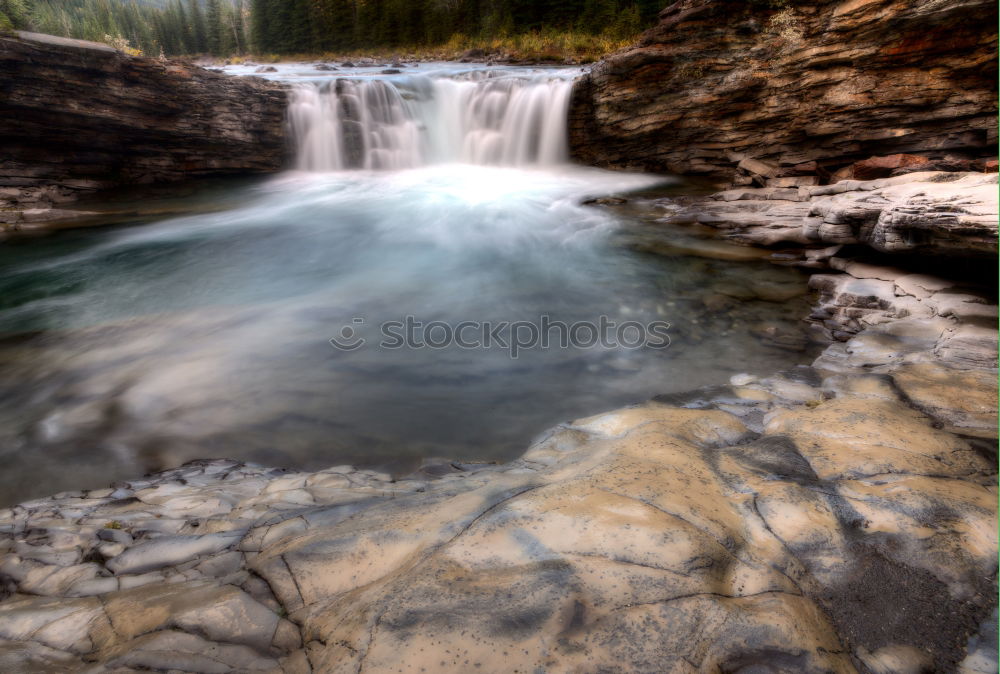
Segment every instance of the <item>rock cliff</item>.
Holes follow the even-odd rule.
[[[751,175],[763,181],[783,181],[780,186],[826,182],[829,177],[869,179],[907,170],[981,170],[997,145],[997,5],[989,0],[823,0],[809,4],[781,0],[680,0],[661,12],[659,24],[645,34],[639,43],[600,62],[575,88],[571,109],[571,145],[576,159],[596,165],[702,175],[749,185]]]
[[[8,216],[16,211],[72,201],[82,192],[123,184],[148,183],[219,174],[273,171],[281,167],[285,154],[284,130],[285,92],[281,86],[255,78],[233,78],[184,63],[127,56],[106,45],[22,32],[15,37],[0,37],[0,143],[0,223],[6,207]]]

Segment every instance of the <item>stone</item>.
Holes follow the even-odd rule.
[[[798,177],[782,177],[767,179],[767,187],[785,188],[805,186],[815,186],[820,184],[819,176],[802,176]]]
[[[27,643],[0,639],[0,671],[28,674],[43,674],[50,672],[79,671],[84,667],[79,657],[67,652],[47,647],[37,643]]]
[[[236,544],[242,537],[244,530],[203,536],[164,536],[134,546],[106,563],[107,568],[117,575],[138,575],[168,566],[173,566],[206,555],[217,553]]]
[[[113,632],[98,598],[76,598],[22,597],[0,603],[0,639],[15,641],[31,640],[49,648],[79,654],[89,652],[113,639]]]
[[[896,154],[891,156],[875,157],[854,163],[852,167],[852,178],[860,180],[870,180],[892,176],[894,171],[902,168],[917,170],[930,163],[929,159],[923,156],[906,154]]]
[[[957,368],[967,369],[996,368],[998,364],[997,357],[997,331],[995,321],[987,325],[972,323],[960,324],[952,327],[942,334],[934,349],[934,355],[944,363]]]
[[[928,275],[920,274],[907,274],[894,279],[898,295],[910,295],[922,300],[928,298],[935,293],[955,286],[955,282]]]
[[[737,167],[751,174],[764,178],[773,178],[778,174],[779,170],[778,166],[754,159],[749,158],[745,158],[738,163]]]
[[[937,161],[953,155],[995,159],[997,107],[996,8],[987,0],[899,3],[889,0],[830,3],[784,3],[778,12],[774,3],[733,0],[682,0],[669,4],[639,41],[594,65],[574,86],[570,109],[570,146],[575,159],[599,166],[708,177],[728,182],[744,170],[737,167],[747,157],[778,167],[794,167],[813,162],[837,179],[853,177],[854,163],[873,157],[920,155]]]
[[[993,439],[997,434],[997,378],[995,373],[987,370],[958,370],[933,362],[906,364],[894,369],[891,375],[894,382],[907,397],[913,406],[943,424],[943,428],[953,433]]]
[[[120,667],[144,671],[148,670],[202,672],[206,674],[221,674],[236,672],[274,671],[278,664],[275,659],[259,655],[247,647],[213,643],[196,635],[169,631],[145,635],[114,649],[110,649],[103,654],[103,659],[111,671],[118,671]]]
[[[943,290],[924,300],[939,316],[951,316],[961,319],[986,319],[996,321],[998,314],[996,305],[989,302],[987,298],[980,295],[965,293],[954,290]]]
[[[56,223],[84,219],[91,214],[60,206],[98,189],[127,184],[173,181],[199,176],[275,172],[284,165],[286,157],[285,120],[287,96],[285,86],[256,77],[231,77],[181,62],[129,56],[100,44],[23,32],[0,36],[0,70],[3,74],[4,95],[0,100],[0,133],[5,151],[0,159],[0,187],[18,187],[18,194],[4,193],[3,199],[14,201],[2,212],[6,222]],[[12,220],[10,213],[25,213]],[[64,92],[53,98],[52,91]]]
[[[758,246],[771,246],[776,244],[825,245],[863,244],[883,253],[916,254],[932,252],[951,256],[984,257],[996,254],[999,211],[997,201],[997,183],[994,175],[922,172],[876,181],[845,181],[832,185],[792,189],[775,187],[730,189],[704,198],[690,198],[682,209],[673,209],[661,220],[665,223],[683,225],[695,223],[716,229],[724,238]]]
[[[204,636],[211,641],[249,646],[263,655],[270,652],[272,639],[279,622],[279,616],[237,588],[230,585],[216,585],[205,580],[131,589],[111,594],[104,599],[107,613],[118,637],[126,640],[169,627]]]

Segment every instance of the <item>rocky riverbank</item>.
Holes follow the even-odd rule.
[[[816,263],[830,257],[846,247],[864,247],[870,251],[901,256],[933,256],[943,261],[958,258],[996,259],[997,251],[997,206],[998,174],[933,172],[920,172],[869,181],[846,180],[823,186],[736,188],[701,197],[683,197],[658,200],[652,208],[661,210],[657,222],[712,228],[723,239],[754,246],[771,247],[802,247],[805,258]]]
[[[0,36],[0,107],[0,227],[56,220],[65,222],[79,216],[70,204],[82,195],[113,186],[163,182],[218,175],[277,171],[284,163],[286,152],[284,120],[286,103],[284,86],[256,78],[234,78],[180,62],[128,56],[106,45],[21,32],[16,36]]]
[[[67,493],[0,511],[0,666],[6,671],[528,671],[995,672],[997,529],[996,501],[997,311],[995,299],[956,280],[878,263],[862,263],[833,251],[821,259],[828,272],[811,277],[820,297],[809,322],[832,343],[812,365],[761,377],[734,374],[729,385],[669,396],[557,427],[536,442],[521,459],[503,466],[438,462],[405,479],[346,467],[306,473],[209,460],[96,491]],[[965,178],[926,176],[920,184],[977,187]],[[725,192],[702,205],[762,202],[768,199],[726,199]],[[837,195],[893,190],[897,183],[861,190],[851,184]],[[806,212],[798,227],[816,232]]]

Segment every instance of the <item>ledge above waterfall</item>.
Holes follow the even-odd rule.
[[[150,183],[213,175],[278,171],[286,160],[285,127],[286,85],[255,78],[231,77],[182,62],[128,56],[105,45],[22,32],[15,37],[0,36],[0,143],[5,148],[0,163],[0,223],[18,222],[24,210],[50,208],[92,190],[126,184]]]

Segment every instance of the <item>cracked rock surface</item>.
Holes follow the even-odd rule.
[[[433,464],[404,480],[345,466],[308,474],[222,461],[204,461],[102,490],[63,494],[0,510],[0,671],[374,672],[469,671],[841,672],[994,671],[997,544],[995,449],[996,332],[965,312],[943,311],[933,300],[950,287],[941,278],[885,278],[887,298],[930,306],[933,316],[899,317],[868,306],[865,293],[831,290],[834,305],[869,312],[846,341],[836,342],[813,364],[766,377],[734,376],[730,385],[655,400],[559,426],[537,441],[521,459],[504,466]],[[873,267],[845,262],[831,288],[872,280]]]

